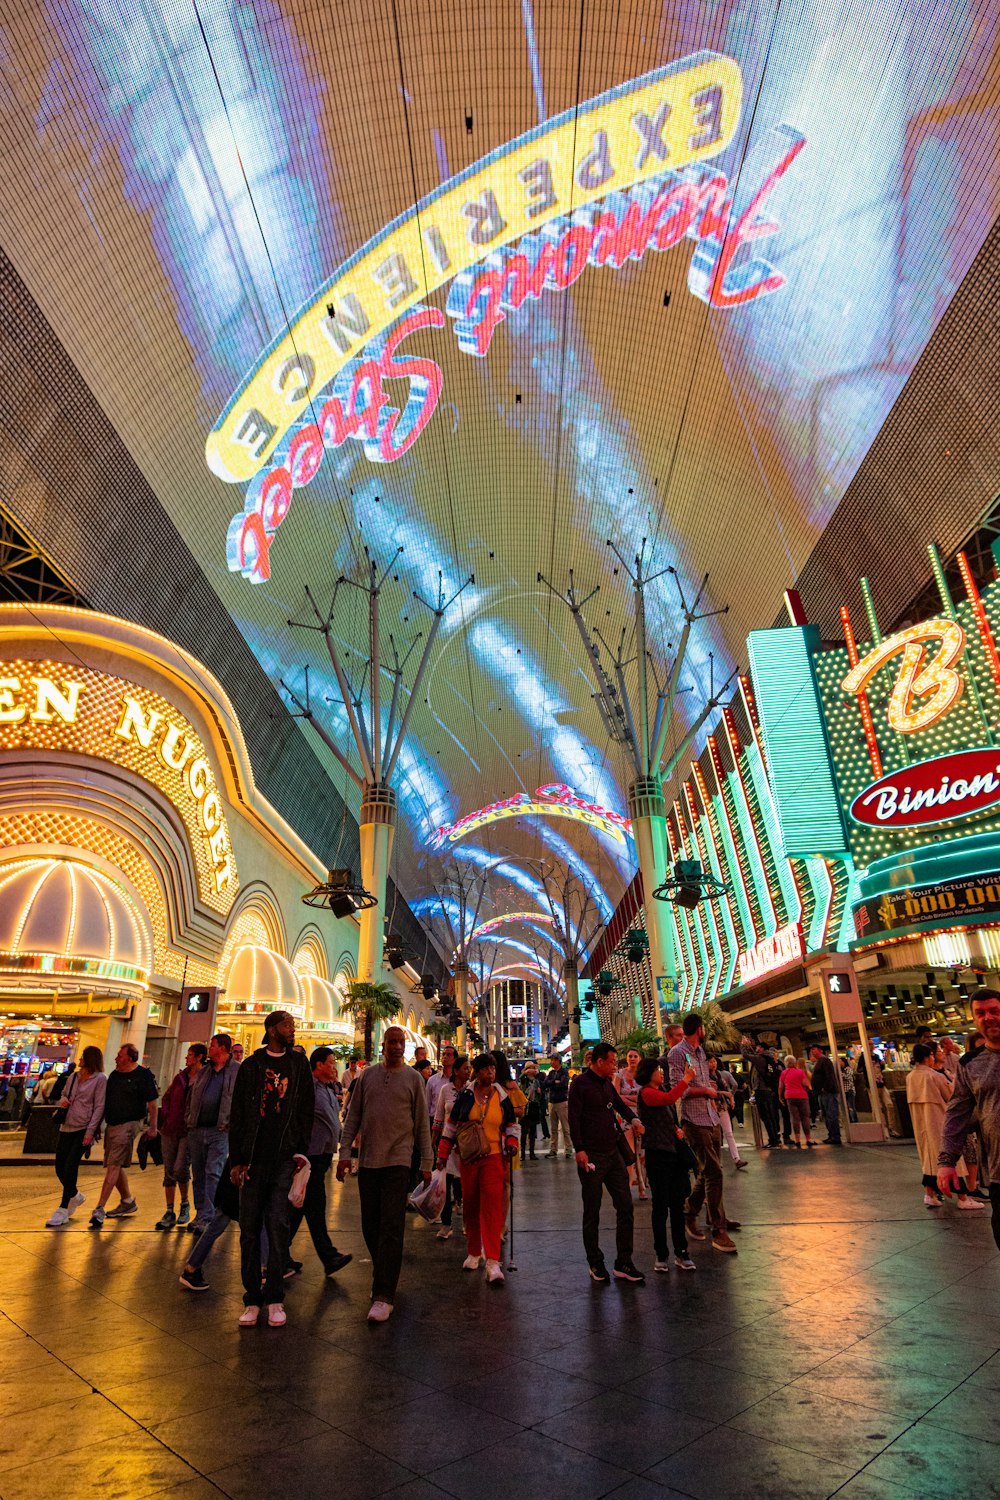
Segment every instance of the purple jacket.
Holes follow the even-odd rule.
[[[161,1098],[158,1124],[161,1132],[171,1136],[184,1137],[187,1132],[184,1115],[190,1084],[186,1070],[181,1070],[175,1077]]]

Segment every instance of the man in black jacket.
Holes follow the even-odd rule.
[[[619,1150],[616,1114],[642,1136],[644,1127],[612,1084],[617,1062],[616,1048],[608,1042],[599,1042],[593,1049],[590,1064],[570,1085],[568,1104],[570,1134],[576,1156],[583,1197],[583,1238],[592,1279],[605,1285],[611,1281],[599,1246],[599,1220],[603,1189],[606,1185],[617,1212],[615,1278],[639,1284],[646,1278],[633,1264],[633,1206],[627,1168]]]
[[[769,1148],[775,1149],[780,1146],[778,1092],[781,1069],[765,1043],[757,1040],[754,1053],[749,1060],[753,1080],[754,1094],[761,1122],[767,1132]]]
[[[240,1066],[233,1091],[229,1130],[231,1179],[240,1190],[241,1267],[245,1306],[239,1322],[242,1327],[256,1324],[262,1304],[267,1307],[269,1326],[283,1326],[286,1320],[283,1305],[284,1272],[288,1255],[290,1208],[288,1196],[297,1164],[309,1164],[307,1155],[314,1115],[314,1092],[309,1064],[303,1054],[294,1050],[295,1019],[285,1011],[274,1011],[265,1018],[265,1044]],[[268,1262],[266,1286],[261,1286],[260,1234],[266,1226],[268,1237]]]
[[[827,1140],[823,1143],[838,1147],[842,1144],[840,1128],[838,1078],[833,1062],[817,1043],[809,1049],[813,1064],[811,1085],[821,1109],[827,1129]]]
[[[558,1156],[560,1128],[562,1132],[564,1149],[567,1156],[571,1154],[568,1108],[568,1097],[570,1082],[568,1070],[563,1066],[561,1057],[554,1055],[551,1060],[551,1068],[543,1080],[549,1118],[550,1142],[549,1157],[554,1158]]]

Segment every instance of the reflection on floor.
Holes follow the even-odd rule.
[[[650,1275],[645,1287],[595,1286],[587,1277],[578,1229],[578,1188],[572,1163],[539,1159],[516,1178],[515,1271],[498,1291],[460,1270],[464,1241],[438,1242],[433,1227],[412,1222],[397,1313],[383,1328],[366,1326],[368,1275],[353,1183],[332,1191],[335,1238],[356,1260],[336,1280],[325,1280],[307,1242],[300,1245],[306,1269],[288,1291],[286,1329],[240,1331],[236,1233],[230,1230],[205,1267],[212,1291],[195,1297],[177,1285],[188,1236],[152,1232],[163,1201],[152,1171],[137,1178],[140,1215],[88,1234],[85,1208],[68,1231],[41,1227],[55,1202],[49,1170],[6,1166],[0,1175],[0,1493],[4,1500],[103,1500],[334,1497],[586,1500],[612,1494],[621,1500],[843,1497],[849,1500],[1000,1496],[1000,1266],[986,1214],[925,1210],[913,1146],[752,1155],[749,1171],[727,1170],[727,1212],[743,1222],[737,1258],[695,1245],[698,1274],[653,1275],[647,1203],[636,1203],[636,1260]],[[99,1175],[88,1171],[82,1185],[92,1202]]]

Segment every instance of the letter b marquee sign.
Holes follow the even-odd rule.
[[[940,614],[882,636],[871,591],[862,580],[867,639],[857,639],[849,610],[841,608],[844,646],[822,645],[817,627],[802,623],[784,630],[754,632],[749,641],[751,667],[765,753],[786,855],[818,854],[844,864],[855,933],[845,929],[841,937],[863,946],[893,934],[934,932],[998,919],[990,897],[1000,865],[1000,661],[994,632],[1000,627],[1000,581],[986,584],[981,593],[964,554],[957,557],[965,598],[953,597],[935,551],[931,560],[941,596]],[[839,814],[840,831],[822,821],[823,809]]]

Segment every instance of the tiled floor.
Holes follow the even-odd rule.
[[[4,1500],[137,1500],[152,1494],[179,1500],[394,1496],[394,1500],[562,1500],[634,1500],[843,1497],[847,1500],[1000,1498],[1000,1266],[987,1215],[924,1210],[914,1151],[900,1146],[752,1156],[752,1167],[737,1178],[727,1168],[727,1207],[743,1224],[736,1258],[695,1245],[698,1274],[654,1276],[647,1204],[636,1204],[638,1262],[650,1273],[646,1287],[590,1283],[579,1238],[578,1186],[571,1162],[540,1160],[517,1177],[514,1271],[496,1291],[460,1271],[463,1241],[438,1242],[431,1227],[411,1221],[398,1311],[385,1327],[366,1326],[368,1275],[353,1183],[334,1190],[331,1216],[338,1245],[355,1253],[352,1266],[327,1282],[305,1242],[306,1270],[288,1292],[286,1329],[240,1331],[235,1230],[205,1266],[212,1292],[196,1297],[176,1284],[188,1237],[153,1233],[161,1196],[152,1174],[137,1177],[141,1215],[96,1234],[86,1231],[86,1208],[70,1230],[42,1228],[55,1199],[47,1169],[0,1166],[0,1497]],[[93,1199],[99,1176],[88,1171],[82,1186]]]

